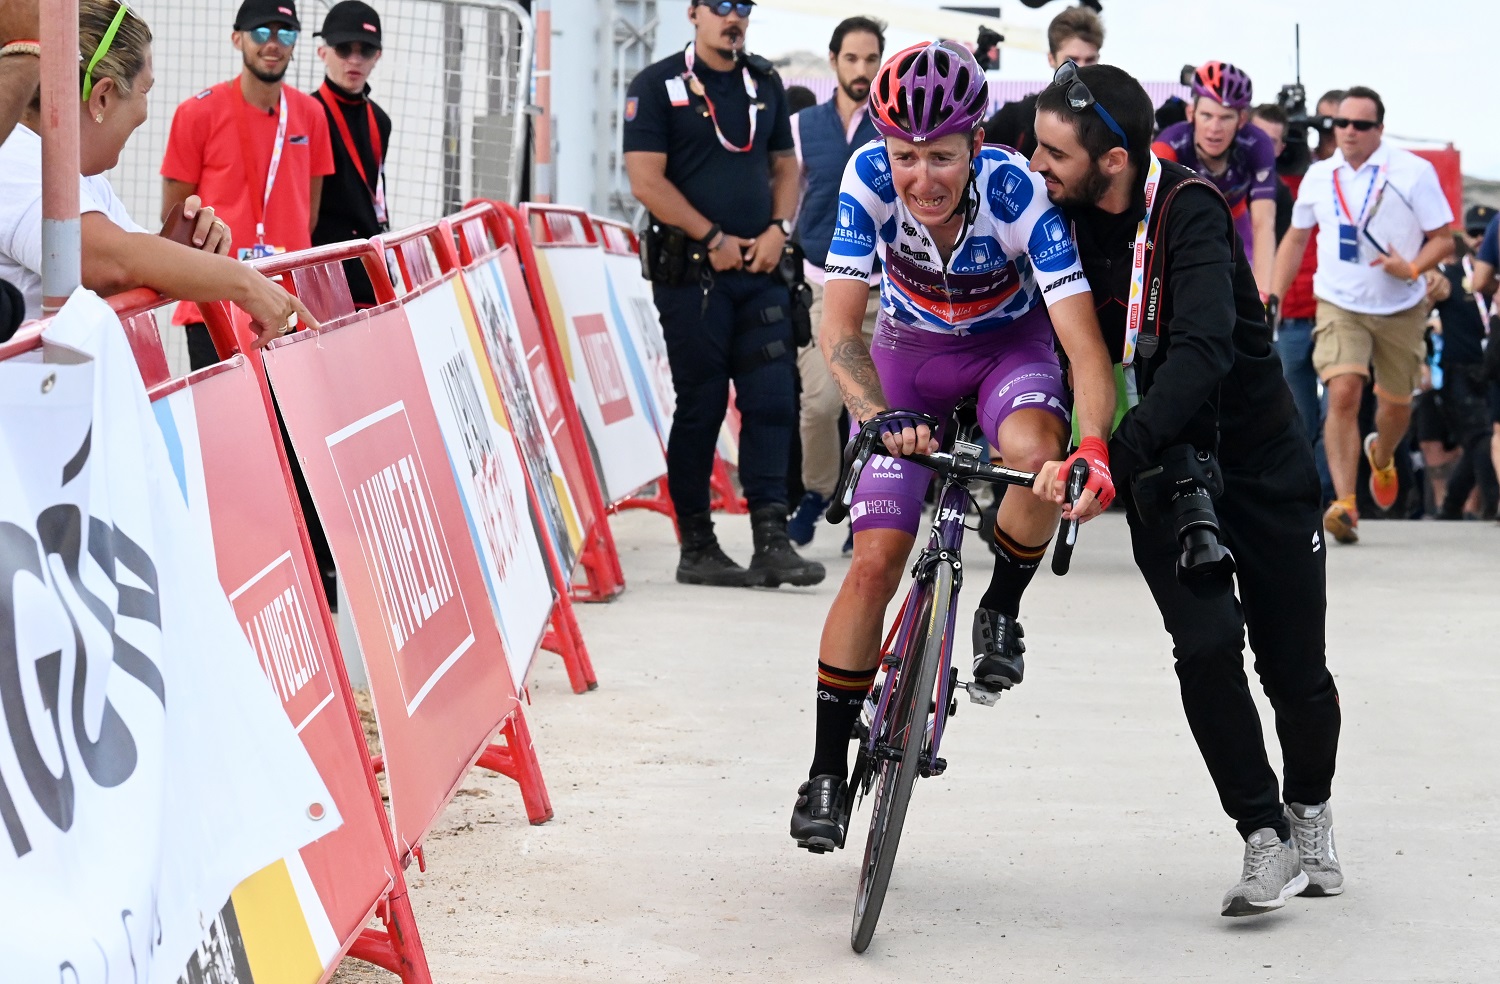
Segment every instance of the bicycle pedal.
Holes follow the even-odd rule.
[[[993,707],[1005,691],[1004,689],[993,689],[972,681],[964,685],[969,695],[971,702],[985,706]]]
[[[920,773],[923,778],[930,778],[942,775],[946,771],[947,763],[944,758],[939,757],[935,759],[930,766],[924,761],[921,766]]]

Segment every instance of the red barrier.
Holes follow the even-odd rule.
[[[1463,210],[1463,178],[1461,166],[1461,154],[1451,143],[1445,147],[1412,149],[1412,152],[1432,163],[1438,175],[1442,187],[1455,217],[1455,228],[1462,222]]]
[[[564,570],[551,527],[545,522],[537,523],[557,595],[542,648],[561,657],[575,694],[597,688],[597,678],[572,606],[570,572]],[[471,282],[493,273],[485,267],[502,261],[502,253],[513,253],[513,246],[502,246],[504,228],[498,212],[489,204],[473,205],[442,221],[450,242],[457,248],[464,280]],[[507,370],[524,379],[528,366],[513,364],[506,340],[501,338],[502,325],[485,326],[482,311],[474,311],[499,389],[508,391],[501,381]],[[522,424],[517,433],[518,441],[523,428],[538,432],[541,427],[525,394],[513,393],[507,411]],[[542,515],[541,482],[551,482],[550,475],[536,474],[537,469],[550,468],[550,461],[532,467],[526,454],[521,455],[528,472],[528,490],[532,510]],[[530,439],[539,442],[545,439],[538,433]]]
[[[239,356],[181,379],[170,379],[154,312],[173,303],[149,290],[137,290],[110,299],[122,321],[153,402],[166,401],[173,407],[157,412],[176,424],[179,413],[213,426],[212,439],[196,443],[220,581],[271,683],[338,807],[344,824],[299,852],[338,946],[323,968],[329,974],[346,952],[398,974],[406,984],[428,984],[431,979],[396,851],[302,515],[296,507],[291,474],[273,420],[265,379]],[[233,349],[235,344],[222,321],[216,336]],[[384,931],[365,928],[373,915],[383,920]],[[186,442],[177,437],[178,457]]]
[[[586,584],[574,586],[574,597],[586,601],[609,601],[625,589],[625,581],[614,540],[606,519],[609,510],[593,463],[582,418],[572,398],[570,384],[538,270],[532,239],[522,213],[505,202],[488,202],[499,213],[500,221],[491,228],[501,246],[511,245],[519,262],[519,270],[502,260],[508,288],[527,347],[544,353],[554,394],[564,396],[556,401],[565,422],[569,440],[558,442],[570,484],[575,480],[585,493],[591,518],[586,525],[586,541],[580,558]]]

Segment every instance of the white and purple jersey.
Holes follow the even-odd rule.
[[[889,160],[883,141],[873,141],[857,151],[846,166],[840,191],[838,213],[825,268],[827,279],[868,279],[878,249],[884,270],[880,296],[883,312],[891,321],[932,332],[963,335],[987,332],[1013,324],[1035,308],[1089,290],[1066,218],[1049,200],[1042,178],[1028,169],[1026,159],[1001,147],[985,146],[973,164],[980,203],[977,214],[945,264],[926,229],[914,219],[895,194]]]

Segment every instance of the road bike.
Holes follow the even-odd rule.
[[[1031,488],[1035,474],[990,463],[983,447],[971,440],[973,429],[956,426],[961,404],[948,431],[953,436],[944,450],[906,455],[902,459],[933,471],[937,485],[936,508],[927,544],[912,566],[912,584],[881,649],[882,682],[873,691],[854,737],[860,743],[849,783],[851,810],[873,791],[873,809],[861,868],[850,941],[855,952],[864,952],[872,937],[882,909],[915,780],[943,774],[948,763],[939,754],[946,720],[957,712],[956,690],[966,690],[972,702],[993,707],[1002,692],[960,678],[951,660],[959,590],[964,576],[960,548],[972,499],[968,486],[971,481]],[[884,451],[881,419],[867,422],[844,450],[844,470],[826,518],[841,523],[849,511],[860,475],[871,454]],[[1078,533],[1078,520],[1062,520],[1051,566],[1056,574],[1066,574]],[[1067,480],[1068,501],[1075,501],[1087,479],[1087,465],[1080,461],[1071,467]],[[938,420],[924,415],[903,414],[936,430]]]

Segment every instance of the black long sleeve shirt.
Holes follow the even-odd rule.
[[[1182,442],[1217,452],[1226,470],[1295,420],[1295,409],[1250,268],[1224,201],[1212,189],[1191,185],[1182,189],[1171,205],[1155,247],[1166,250],[1160,345],[1152,358],[1135,360],[1140,403],[1126,413],[1109,445],[1114,473],[1127,477],[1157,461],[1163,449]],[[1140,186],[1131,209],[1117,216],[1092,207],[1069,208],[1085,272],[1091,284],[1105,340],[1117,358],[1122,350],[1134,238],[1145,204]],[[1179,164],[1164,162],[1162,167],[1184,171]]]

